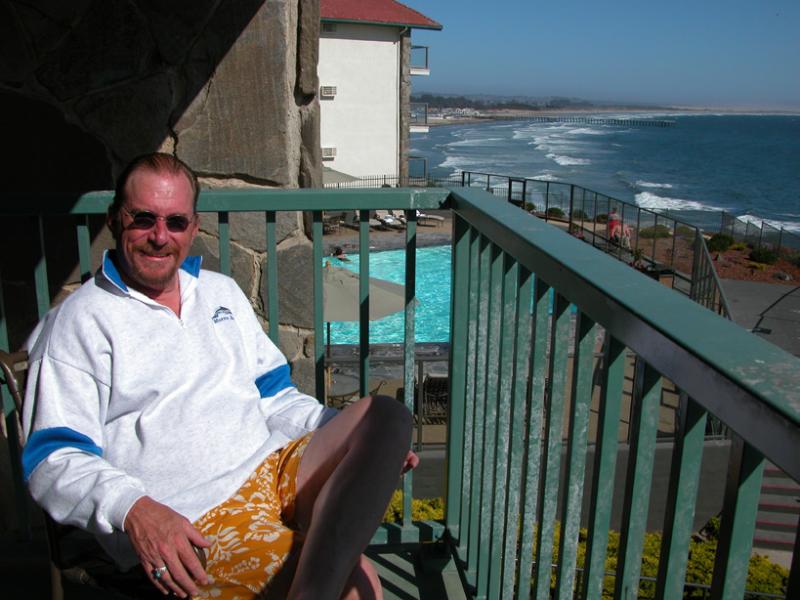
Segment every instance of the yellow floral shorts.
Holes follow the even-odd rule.
[[[198,597],[224,600],[285,597],[293,574],[302,539],[293,522],[296,477],[301,458],[312,434],[309,433],[268,456],[234,495],[199,518],[194,525],[212,545],[206,549],[207,559],[206,571],[211,584],[202,587]]]

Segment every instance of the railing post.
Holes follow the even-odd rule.
[[[570,184],[569,206],[568,225],[568,233],[572,233],[573,217],[574,195],[574,184]]]
[[[546,182],[545,191],[545,205],[544,216],[546,222],[548,218],[549,202],[549,193],[550,181]]]
[[[711,596],[712,600],[727,598],[740,598],[744,596],[756,517],[761,490],[762,477],[765,460],[761,454],[737,435],[733,435],[721,522],[720,535],[714,568]]]
[[[694,248],[694,252],[690,285],[690,289],[689,298],[695,301],[697,300],[697,294],[698,280],[700,276],[700,269],[702,250],[703,239],[699,229],[696,229]]]

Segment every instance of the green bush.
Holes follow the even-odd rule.
[[[580,209],[574,209],[572,212],[572,217],[573,219],[582,220],[589,220],[589,216],[584,210]]]
[[[787,260],[793,265],[797,267],[800,267],[800,253],[793,253],[786,256]]]
[[[595,220],[596,224],[597,223],[603,224],[608,222],[608,215],[604,213],[603,213],[596,215]]]
[[[639,235],[640,237],[645,239],[664,238],[669,238],[672,234],[670,227],[660,224],[645,227],[640,230]]]
[[[412,520],[416,521],[435,520],[442,520],[444,517],[444,503],[442,498],[416,499],[412,499]],[[390,523],[402,521],[403,505],[403,493],[399,490],[395,490],[384,515],[384,522]]]
[[[694,238],[696,234],[696,229],[685,225],[677,225],[676,232],[679,237],[688,238]]]
[[[532,213],[537,211],[537,208],[535,204],[530,202],[524,202],[522,207],[525,210]]]
[[[720,519],[714,516],[690,542],[686,576],[687,583],[710,585],[713,573],[717,546],[720,530]],[[760,555],[754,555],[750,558],[746,590],[752,592],[785,595],[788,584],[789,571]],[[657,578],[662,536],[660,532],[645,533],[643,544],[641,576]],[[444,507],[442,498],[412,499],[412,520],[442,520],[444,513]],[[605,566],[605,572],[616,572],[620,541],[620,533],[609,530]],[[402,517],[402,493],[398,489],[393,495],[384,520],[390,522],[399,522]],[[583,568],[586,560],[587,530],[579,530],[576,567]],[[655,581],[641,581],[637,598],[655,599]],[[615,578],[607,575],[603,582],[602,599],[613,599]],[[556,521],[553,539],[553,562],[557,564],[560,535],[560,523]],[[685,592],[684,598],[705,598],[703,589]],[[551,576],[551,589],[555,588],[555,570]]]
[[[709,252],[723,252],[729,249],[734,242],[734,239],[730,235],[718,233],[715,234],[708,240],[707,245]]]
[[[737,242],[730,246],[729,250],[742,251],[747,250],[748,248],[747,244],[743,242]]]
[[[758,263],[770,265],[776,263],[779,257],[776,251],[765,247],[762,247],[751,250],[749,257],[751,261]]]
[[[565,212],[561,208],[557,207],[551,207],[547,209],[546,213],[548,217],[557,218],[565,218]]]

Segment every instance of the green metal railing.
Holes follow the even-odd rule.
[[[656,597],[682,597],[707,420],[714,414],[734,432],[712,596],[736,598],[743,596],[765,455],[796,479],[800,479],[799,361],[677,294],[664,293],[663,287],[533,218],[520,218],[518,210],[476,189],[452,189],[450,206],[455,213],[453,315],[451,354],[452,407],[450,427],[447,528],[475,598],[529,597],[550,598],[552,564],[556,562],[555,595],[560,598],[599,598],[602,592],[621,416],[633,427],[624,495],[620,553],[615,578],[615,597],[635,597],[638,593],[644,528],[650,492],[662,375],[681,389],[680,422],[676,432]],[[577,533],[582,511],[587,442],[594,446],[586,560],[580,589],[575,590]],[[624,359],[626,348],[637,354],[629,416],[623,415]],[[563,477],[561,472],[561,429],[566,418],[569,430]],[[560,512],[561,540],[557,557],[552,554],[556,516]],[[598,411],[594,440],[587,434],[590,411]],[[790,591],[800,576],[796,555]],[[594,361],[593,353],[601,339],[602,359]],[[570,305],[578,310],[571,320]]]
[[[621,420],[630,425],[630,456],[625,477],[619,557],[613,579],[615,597],[635,597],[639,588],[643,538],[651,490],[662,381],[668,379],[679,388],[680,398],[656,589],[658,598],[682,598],[708,418],[717,417],[733,432],[720,537],[711,594],[715,598],[740,598],[744,594],[764,457],[800,481],[800,361],[613,259],[477,188],[440,189],[203,191],[198,210],[218,215],[220,271],[231,273],[231,214],[244,211],[265,224],[267,297],[263,299],[272,339],[279,340],[277,217],[283,210],[311,212],[314,353],[317,395],[324,398],[322,294],[323,211],[360,210],[361,332],[359,350],[361,392],[366,393],[370,370],[369,325],[369,209],[406,210],[406,294],[404,358],[405,405],[413,408],[414,368],[416,209],[450,208],[454,217],[449,410],[446,481],[447,494],[445,522],[411,522],[411,477],[403,479],[404,515],[401,523],[381,527],[372,540],[377,544],[445,539],[455,558],[467,593],[473,598],[601,598]],[[67,202],[21,197],[0,206],[4,220],[14,215],[35,215],[42,233],[51,216],[72,214],[81,273],[92,272],[88,215],[104,213],[111,193],[96,193]],[[46,238],[39,236],[40,257],[33,273],[39,315],[48,309],[53,292],[48,285]],[[800,552],[795,551],[787,597],[800,597]],[[588,523],[586,560],[578,563],[578,530],[584,518]],[[7,323],[16,316],[0,313],[0,347],[8,349]],[[635,370],[626,372],[628,354],[635,353]],[[589,499],[582,492],[590,469]],[[552,549],[558,521],[560,544]]]

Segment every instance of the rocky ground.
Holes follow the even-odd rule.
[[[800,280],[800,267],[783,257],[774,264],[768,265],[754,262],[749,259],[749,249],[739,250],[728,250],[724,252],[711,254],[718,274],[720,278],[782,284],[796,286]]]

